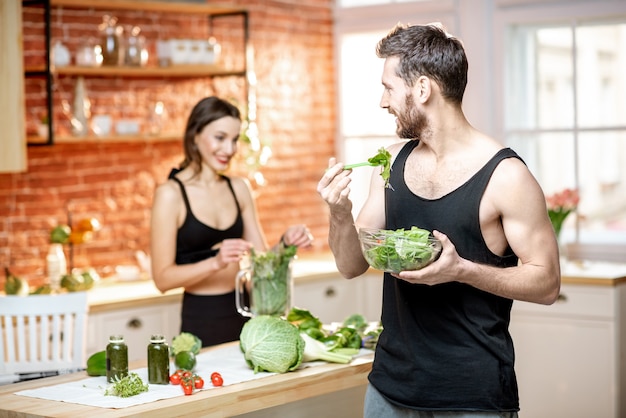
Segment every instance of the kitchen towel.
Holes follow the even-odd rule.
[[[156,385],[150,384],[148,391],[135,396],[125,398],[104,395],[107,385],[105,376],[91,377],[77,381],[16,392],[17,395],[105,408],[123,408],[175,397],[184,395],[182,389],[179,385]],[[211,383],[210,374],[216,371],[223,376],[225,386],[270,376],[276,373],[260,372],[255,374],[246,364],[238,345],[230,345],[225,347],[199,354],[196,358],[197,362],[195,373],[203,377],[205,381],[204,390],[214,389]],[[148,382],[148,375],[147,368],[131,370],[138,374],[144,382]],[[171,371],[175,370],[171,364]]]
[[[138,395],[126,398],[103,395],[108,385],[104,376],[99,377],[90,377],[82,380],[16,392],[15,395],[79,404],[96,407],[119,409],[184,395],[182,388],[178,385],[149,385],[149,390]],[[249,381],[274,375],[277,373],[261,372],[255,373],[246,363],[237,343],[199,354],[196,358],[197,362],[195,373],[203,377],[205,381],[204,390],[216,389],[211,383],[210,374],[217,371],[222,375],[224,382],[223,386]],[[144,382],[148,382],[148,373],[147,368],[131,370],[138,374]],[[312,367],[328,363],[321,361],[302,363],[301,368]],[[371,350],[362,349],[355,357],[371,354]],[[175,369],[171,363],[170,368],[172,373]]]

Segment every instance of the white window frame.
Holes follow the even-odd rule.
[[[505,137],[505,58],[507,28],[512,25],[543,24],[581,19],[588,20],[626,14],[626,0],[457,0],[432,0],[359,7],[335,8],[335,53],[338,85],[337,110],[342,108],[340,44],[342,36],[353,33],[375,31],[386,32],[397,23],[425,23],[433,21],[443,21],[450,32],[462,40],[468,54],[469,64],[468,84],[463,103],[464,110],[470,122],[478,129],[502,141]],[[344,138],[341,112],[338,112],[336,155],[345,162],[347,152],[344,148]],[[617,251],[622,260],[626,259],[625,247],[603,248],[601,252]],[[383,93],[380,85],[363,86],[364,89],[378,89],[378,94]],[[388,140],[395,137],[394,132],[389,132]],[[353,189],[352,194],[366,192]]]

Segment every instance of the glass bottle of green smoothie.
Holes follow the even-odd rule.
[[[150,339],[150,343],[147,348],[148,378],[148,382],[151,384],[169,384],[169,348],[163,335],[152,335]]]
[[[114,335],[109,337],[109,343],[106,348],[106,370],[107,382],[111,383],[128,375],[128,349],[123,336],[121,335]]]

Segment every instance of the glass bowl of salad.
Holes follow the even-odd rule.
[[[403,271],[418,270],[430,264],[438,258],[442,249],[441,242],[434,237],[429,231],[415,227],[408,229],[386,230],[380,229],[360,228],[359,236],[362,252],[369,265],[375,269],[392,273]]]

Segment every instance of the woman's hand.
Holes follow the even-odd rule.
[[[285,245],[294,245],[298,247],[307,247],[311,245],[313,241],[313,237],[306,225],[301,224],[299,225],[294,225],[287,228],[281,239]]]
[[[253,246],[251,243],[242,239],[225,239],[222,243],[215,258],[218,264],[219,268],[224,268],[231,263],[238,263],[242,258]]]

